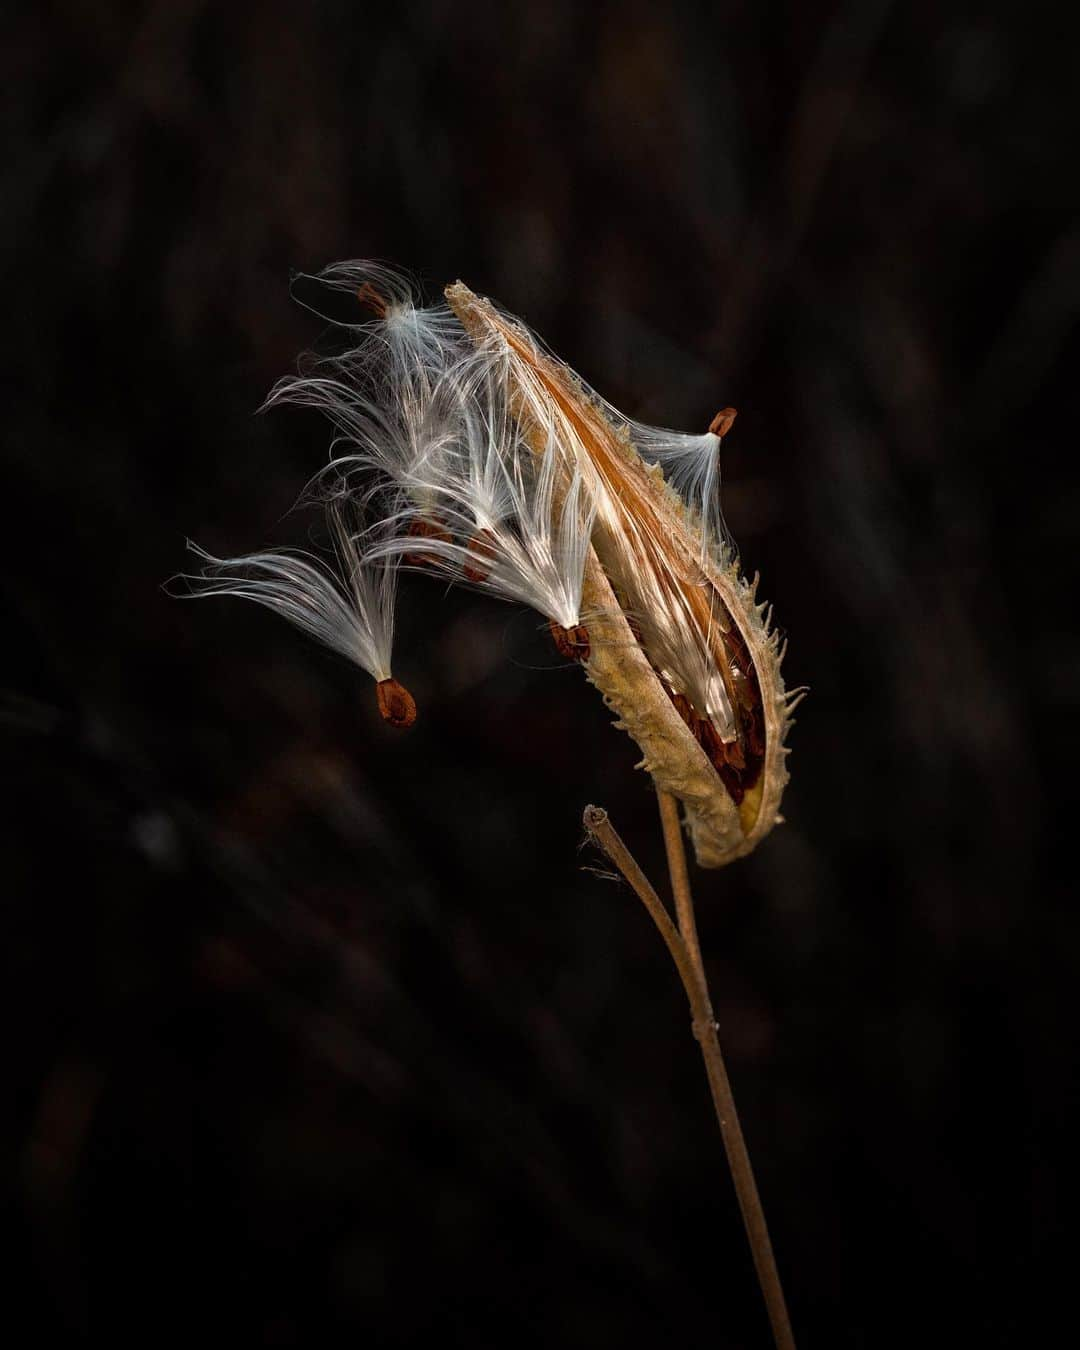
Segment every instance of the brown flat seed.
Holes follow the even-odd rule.
[[[393,678],[377,682],[376,687],[377,704],[382,717],[392,726],[404,728],[414,725],[417,715],[416,703],[410,692]]]
[[[717,769],[726,766],[741,771],[745,766],[745,758],[742,746],[738,739],[728,742],[723,741],[709,718],[700,718],[696,731],[699,742]]]
[[[673,706],[687,726],[692,730],[696,730],[696,726],[699,720],[691,702],[685,694],[673,691],[665,685]]]
[[[430,539],[445,543],[452,543],[452,535],[439,521],[429,518],[422,518],[411,521],[406,533],[408,537],[419,539]],[[422,566],[439,562],[439,554],[418,548],[403,555],[403,561],[410,566]]]
[[[556,648],[565,659],[585,662],[590,658],[590,642],[587,628],[581,624],[568,628],[562,626],[549,619],[549,629]]]
[[[494,538],[489,530],[484,529],[476,533],[471,537],[467,546],[469,561],[463,566],[463,575],[466,580],[476,584],[482,583],[488,578],[490,571],[488,564],[496,555],[496,547]]]
[[[737,415],[737,410],[730,406],[722,409],[713,418],[707,430],[721,439],[730,431]]]
[[[356,291],[357,300],[363,305],[371,309],[379,319],[384,319],[388,308],[386,300],[371,282],[364,282]]]

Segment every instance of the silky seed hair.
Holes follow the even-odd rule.
[[[735,410],[728,408],[718,414],[709,430],[701,435],[692,435],[649,426],[638,422],[627,422],[627,433],[632,444],[644,461],[660,467],[664,479],[685,503],[691,524],[700,541],[700,561],[709,560],[722,567],[733,559],[736,550],[721,513],[721,486],[720,455],[723,436],[730,430],[735,418]],[[613,421],[616,426],[621,416],[605,402],[605,408],[614,414]]]
[[[546,426],[539,449],[528,447],[508,402],[504,354],[468,346],[462,359],[443,378],[453,387],[458,409],[457,434],[400,480],[405,490],[377,552],[384,556],[398,555],[408,563],[416,548],[416,528],[429,515],[441,526],[441,533],[425,532],[419,567],[438,570],[453,580],[530,607],[562,629],[580,626],[583,569],[595,514],[595,502],[586,492],[582,474],[567,457],[553,425]]]
[[[362,553],[360,543],[364,536],[349,520],[354,508],[350,498],[341,494],[327,499],[327,517],[333,548],[332,563],[300,550],[274,549],[226,559],[216,558],[189,540],[189,549],[205,564],[201,576],[185,576],[191,597],[232,596],[249,599],[281,615],[307,634],[359,666],[378,682],[391,680],[395,598],[398,568],[395,558]]]
[[[462,328],[446,306],[419,307],[408,284],[382,267],[341,263],[317,277],[335,289],[351,291],[355,310],[371,314],[363,323],[338,323],[353,344],[343,353],[319,358],[311,355],[301,358],[299,374],[278,380],[263,408],[286,403],[320,410],[336,429],[330,445],[330,462],[338,478],[375,473],[391,484],[415,486],[427,461],[438,456],[460,432],[461,394],[455,372],[472,354],[463,342]]]
[[[333,289],[350,290],[372,316],[346,327],[358,344],[342,355],[305,362],[300,375],[279,382],[268,401],[315,407],[335,425],[330,469],[370,501],[378,501],[387,527],[375,548],[376,554],[418,569],[439,571],[452,580],[531,607],[562,629],[580,627],[582,572],[596,506],[575,467],[564,473],[566,458],[557,427],[549,424],[543,431],[545,448],[538,456],[529,453],[507,399],[507,355],[503,343],[475,344],[447,305],[421,306],[410,286],[384,268],[342,263],[321,275]]]

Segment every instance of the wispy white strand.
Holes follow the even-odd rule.
[[[646,462],[659,465],[663,471],[665,480],[683,499],[698,527],[703,559],[712,559],[722,566],[732,554],[731,542],[720,508],[720,437],[710,432],[699,435],[690,435],[637,423],[628,423],[630,440]]]
[[[304,361],[300,373],[277,382],[264,407],[287,403],[316,408],[328,418],[337,431],[331,443],[331,469],[339,479],[378,474],[399,487],[408,484],[415,492],[428,463],[448,450],[461,431],[463,412],[461,371],[476,355],[462,328],[447,306],[419,307],[407,282],[379,265],[344,263],[328,269],[316,278],[335,289],[377,295],[386,306],[385,313],[348,329],[358,344],[341,355]]]
[[[419,289],[414,280],[397,268],[372,260],[346,260],[328,266],[316,274],[298,272],[293,281],[293,296],[303,307],[334,325],[358,332],[362,341],[364,330],[374,330],[377,319],[372,319],[372,307],[362,308],[358,297],[364,295],[381,298],[389,315],[417,307]],[[348,294],[356,303],[354,310],[355,322],[344,321],[341,309],[327,313],[297,285],[301,282],[308,282],[322,289]]]
[[[357,536],[348,532],[341,503],[331,503],[328,513],[339,575],[335,575],[319,558],[293,550],[272,550],[221,560],[189,541],[188,547],[205,565],[202,576],[185,576],[189,596],[230,595],[249,599],[283,616],[304,632],[359,666],[378,682],[391,678],[397,568],[393,557],[377,558],[360,555]]]
[[[562,449],[552,440],[538,454],[520,441],[498,451],[496,443],[480,440],[462,443],[484,457],[481,464],[461,454],[444,458],[431,476],[418,485],[428,490],[443,535],[418,540],[409,534],[410,525],[425,518],[410,502],[401,507],[392,531],[373,547],[374,556],[406,558],[420,553],[422,571],[433,567],[454,581],[530,607],[567,629],[580,624],[584,570],[595,512],[594,502],[585,494],[582,475],[574,468],[563,492]]]

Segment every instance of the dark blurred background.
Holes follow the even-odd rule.
[[[11,146],[4,158],[7,643],[0,708],[9,802],[4,812],[10,1171],[18,1249],[8,1272],[36,1327],[33,1342],[162,1344],[228,1335],[237,1346],[767,1346],[768,1336],[680,987],[640,905],[581,843],[581,808],[603,803],[658,884],[664,875],[654,802],[633,750],[576,669],[560,668],[534,616],[412,577],[403,584],[396,666],[421,706],[407,736],[381,724],[367,678],[253,605],[178,602],[159,587],[185,564],[185,536],[222,555],[306,539],[312,522],[289,508],[326,453],[328,429],[313,412],[254,410],[325,327],[290,298],[290,277],[344,258],[381,257],[416,271],[433,294],[457,276],[527,318],[595,387],[636,418],[698,430],[727,402],[741,411],[724,451],[725,516],[789,639],[788,680],[813,686],[795,729],[785,824],[746,862],[694,877],[722,1035],[802,1347],[1021,1346],[1037,1342],[1065,1242],[1057,1163],[1065,1147],[1076,923],[1065,817],[1080,661],[1069,623],[1077,491],[1058,466],[1073,455],[1080,233],[1076,179],[1076,47],[1065,7],[870,3],[669,5],[250,4],[42,4],[8,24],[3,99]]]

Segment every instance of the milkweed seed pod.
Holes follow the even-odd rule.
[[[736,415],[728,407],[697,437],[642,425],[627,419],[590,389],[522,324],[458,282],[445,290],[446,303],[423,307],[400,276],[380,266],[343,262],[320,275],[325,286],[352,294],[358,321],[344,324],[353,345],[342,356],[306,361],[298,375],[279,382],[267,402],[316,406],[335,426],[330,463],[315,483],[329,510],[340,579],[296,555],[277,552],[209,563],[200,593],[240,594],[275,609],[373,674],[382,715],[397,726],[415,719],[413,700],[390,674],[394,589],[400,567],[427,572],[534,609],[547,620],[555,646],[566,659],[578,661],[643,753],[642,767],[682,803],[699,864],[713,868],[748,853],[777,822],[786,773],[784,740],[801,690],[785,692],[780,670],[783,652],[766,607],[756,602],[757,579],[746,582],[719,510],[719,448]]]
[[[779,819],[780,800],[787,780],[785,739],[792,710],[805,691],[785,692],[780,669],[784,650],[770,626],[770,610],[756,602],[757,578],[747,583],[723,529],[717,500],[719,435],[731,425],[733,410],[724,410],[705,437],[688,437],[635,425],[590,391],[567,367],[544,352],[527,329],[458,282],[446,290],[449,305],[476,343],[505,351],[510,399],[522,427],[550,426],[596,504],[596,518],[584,569],[583,606],[589,613],[590,654],[585,671],[643,752],[642,767],[682,802],[699,864],[716,867],[749,853]],[[690,491],[683,498],[665,478],[665,466],[672,479]]]

